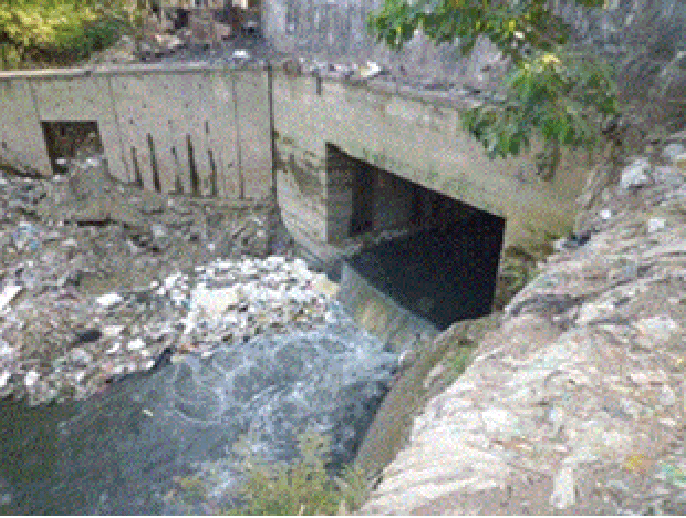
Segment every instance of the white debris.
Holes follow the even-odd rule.
[[[92,361],[93,357],[90,353],[81,348],[75,348],[70,351],[70,355],[73,361],[78,364],[87,365]]]
[[[96,299],[96,301],[98,304],[107,308],[110,308],[124,300],[118,293],[112,293],[108,293],[101,296]]]
[[[550,504],[559,509],[565,509],[575,504],[575,489],[574,470],[573,466],[563,465],[554,480],[553,491],[550,498]]]
[[[25,376],[24,379],[24,383],[26,387],[32,387],[40,378],[40,374],[34,370],[30,370]]]
[[[130,351],[137,351],[141,350],[146,346],[145,341],[139,338],[137,338],[127,343],[127,349]]]
[[[679,143],[675,143],[666,146],[663,151],[663,156],[673,161],[676,157],[686,152],[686,149],[683,144]]]
[[[223,289],[208,289],[200,287],[192,291],[191,302],[191,309],[197,311],[202,311],[210,318],[219,316],[223,314],[230,308],[236,307],[239,303],[243,295],[242,291],[240,287],[234,287]]]
[[[0,309],[1,309],[8,305],[22,290],[22,286],[6,286],[0,293]]]
[[[158,239],[163,238],[168,236],[166,228],[162,225],[158,224],[153,224],[152,227],[152,231],[154,238]]]
[[[675,404],[677,399],[675,393],[673,389],[667,385],[663,385],[661,393],[659,397],[660,404],[667,407],[671,406]]]
[[[9,371],[3,371],[0,375],[0,388],[3,388],[9,381],[11,377],[11,372]]]
[[[181,278],[181,274],[175,274],[165,278],[164,283],[164,288],[168,290],[175,286],[175,285],[180,278]]]
[[[113,344],[113,346],[106,350],[105,353],[109,355],[117,353],[120,349],[121,344],[117,342]]]
[[[234,59],[248,60],[251,57],[249,52],[247,50],[241,49],[233,52],[231,57]]]
[[[102,331],[103,335],[107,337],[115,337],[120,335],[127,327],[123,325],[107,325],[102,327]]]
[[[650,218],[647,222],[647,233],[654,233],[664,229],[666,225],[666,221],[665,218]]]
[[[360,76],[365,79],[369,79],[378,76],[382,72],[382,68],[375,62],[367,61],[366,64],[359,68]]]
[[[651,164],[645,159],[640,158],[634,160],[633,164],[623,169],[621,176],[620,184],[622,188],[627,189],[649,185],[651,181],[649,174],[652,170]]]

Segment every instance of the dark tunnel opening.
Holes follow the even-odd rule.
[[[42,131],[53,173],[58,174],[64,174],[68,172],[70,163],[74,158],[103,155],[104,150],[97,122],[93,121],[41,121]]]
[[[343,189],[349,189],[348,198],[351,202],[348,237],[390,229],[405,229],[404,235],[369,246],[345,262],[376,289],[391,297],[397,304],[433,323],[441,331],[456,321],[481,317],[492,311],[506,220],[378,168],[348,155],[333,146],[327,148],[329,181],[338,188],[337,195],[342,199]]]
[[[459,222],[438,227],[424,229],[411,235],[390,240],[365,249],[348,261],[349,265],[369,282],[373,287],[389,296],[401,306],[425,318],[436,325],[439,330],[444,330],[456,321],[481,317],[491,312],[494,299],[505,220],[485,213],[479,213]]]

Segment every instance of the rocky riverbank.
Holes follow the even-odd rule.
[[[445,372],[450,359],[424,357],[431,365],[416,368],[414,383],[430,398],[417,414],[408,416],[407,434],[386,447],[385,455],[394,459],[382,472],[381,481],[360,513],[373,514],[683,514],[686,510],[686,474],[684,432],[686,426],[683,329],[686,325],[686,279],[686,132],[664,139],[651,155],[631,159],[625,168],[596,167],[580,200],[577,238],[556,243],[558,251],[538,266],[541,273],[510,302],[496,326],[479,342],[476,358],[456,383],[446,383]],[[429,350],[457,350],[471,324],[459,323],[438,337]],[[393,391],[386,400],[397,403],[385,413],[397,412],[409,404]],[[388,429],[372,430],[366,441],[381,440]],[[431,398],[431,386],[448,386]],[[371,455],[371,465],[380,460]]]

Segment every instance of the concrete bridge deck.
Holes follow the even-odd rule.
[[[585,156],[575,163],[567,159],[552,182],[540,180],[530,156],[506,160],[488,160],[479,144],[460,128],[458,106],[468,101],[450,95],[416,96],[398,93],[382,82],[353,82],[273,71],[260,68],[230,69],[223,65],[170,64],[158,65],[103,66],[90,69],[51,70],[0,74],[0,142],[3,150],[13,151],[43,174],[50,174],[54,165],[45,136],[46,123],[87,121],[96,123],[110,173],[126,183],[139,179],[146,188],[163,192],[179,191],[233,198],[264,199],[272,196],[275,185],[285,225],[296,235],[322,246],[341,243],[358,232],[398,228],[454,213],[455,206],[444,200],[458,200],[467,213],[475,208],[506,220],[504,246],[523,241],[540,239],[543,232],[563,234],[571,227],[575,197],[580,191],[588,165]]]

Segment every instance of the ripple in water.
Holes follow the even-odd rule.
[[[350,462],[383,396],[396,356],[383,351],[383,343],[356,327],[336,304],[332,305],[333,318],[325,325],[312,331],[259,337],[247,343],[221,344],[209,358],[190,356],[153,374],[112,387],[112,391],[99,399],[91,399],[77,405],[20,410],[13,415],[10,423],[3,414],[5,453],[13,457],[2,461],[2,479],[10,489],[11,503],[1,510],[18,513],[101,514],[171,514],[188,510],[166,504],[162,497],[173,485],[173,477],[194,474],[201,466],[214,465],[215,494],[236,483],[236,467],[232,447],[241,433],[256,432],[259,442],[256,446],[270,459],[288,460],[294,457],[297,434],[309,428],[332,435],[334,464]],[[203,513],[208,508],[198,505],[192,512]]]

